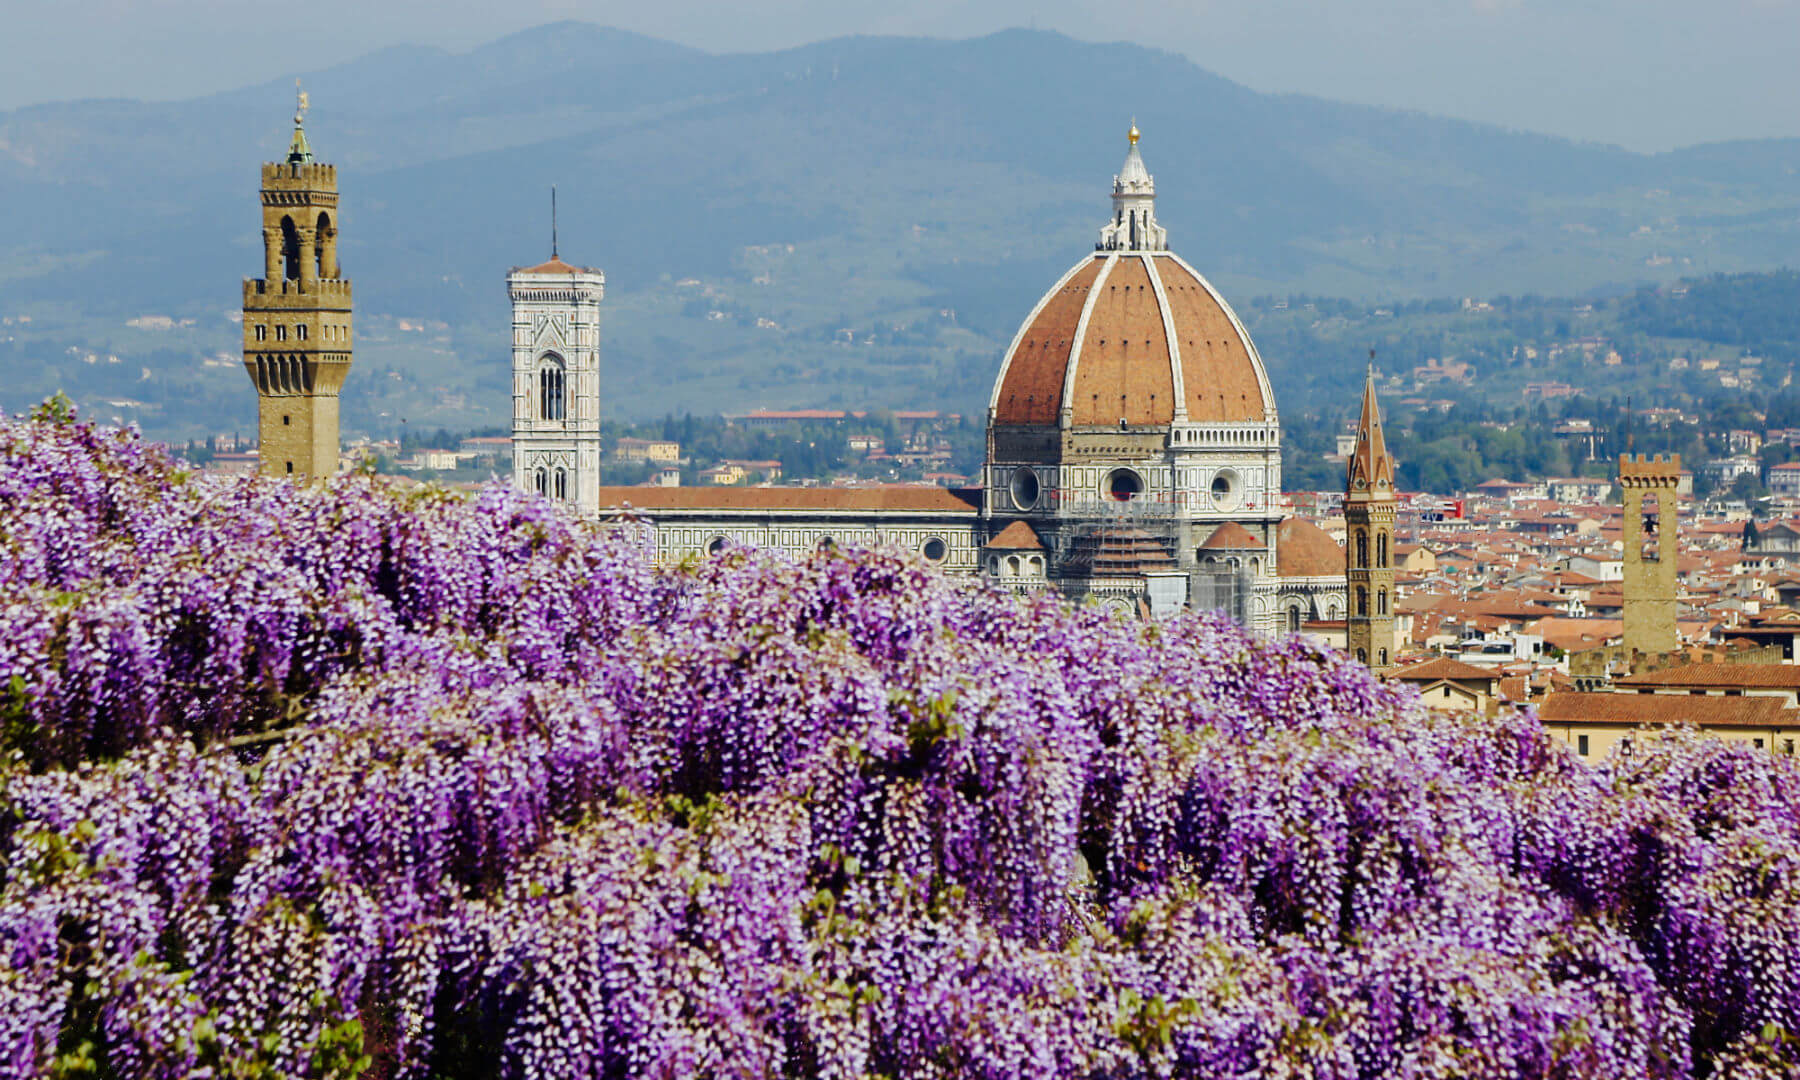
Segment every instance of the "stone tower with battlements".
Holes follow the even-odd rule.
[[[1396,660],[1394,566],[1394,525],[1397,507],[1394,462],[1386,447],[1371,365],[1366,379],[1356,446],[1348,465],[1344,509],[1346,521],[1347,647],[1351,655],[1377,672],[1389,670]]]
[[[554,239],[551,260],[534,266],[513,269],[506,278],[512,307],[514,481],[519,487],[568,503],[589,516],[598,512],[600,477],[600,382],[599,359],[600,308],[606,279],[601,270],[572,265],[560,259]]]
[[[335,166],[316,162],[303,128],[306,96],[301,93],[288,155],[283,161],[261,166],[261,190],[264,275],[243,282],[243,351],[245,367],[259,394],[260,467],[264,475],[327,478],[336,472],[339,450],[339,394],[352,362],[352,283],[343,277],[338,257],[338,193]]]
[[[1628,652],[1649,655],[1671,652],[1677,648],[1677,539],[1678,517],[1677,495],[1681,469],[1679,455],[1622,455],[1619,461],[1619,483],[1623,497],[1623,618],[1624,646]]]

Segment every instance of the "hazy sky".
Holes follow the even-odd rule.
[[[329,65],[393,43],[427,44],[462,50],[519,29],[567,17],[614,25],[716,51],[762,50],[855,33],[967,37],[1010,26],[1034,25],[1089,40],[1125,40],[1166,48],[1255,89],[1403,107],[1650,150],[1732,138],[1800,135],[1800,0],[1007,0],[631,0],[105,0],[1,0],[0,109],[81,96],[184,97]],[[281,20],[289,12],[305,14],[291,27]]]

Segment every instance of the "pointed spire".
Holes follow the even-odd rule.
[[[296,82],[297,103],[294,118],[294,131],[286,161],[291,164],[307,163],[313,161],[313,154],[303,128],[304,116],[309,107],[309,99],[307,93],[300,88],[301,84],[297,77]]]
[[[1394,462],[1387,449],[1376,395],[1373,366],[1374,350],[1371,350],[1358,429],[1356,446],[1350,460],[1347,479],[1348,494],[1352,495],[1374,491],[1392,492],[1395,484]]]
[[[557,207],[556,186],[552,184],[551,198],[552,220],[552,260],[559,259],[557,229]]]
[[[1165,229],[1156,223],[1154,215],[1155,184],[1141,157],[1138,145],[1141,135],[1134,118],[1128,131],[1128,151],[1126,159],[1114,181],[1112,195],[1114,210],[1112,219],[1101,231],[1096,250],[1115,251],[1167,251],[1167,234]]]

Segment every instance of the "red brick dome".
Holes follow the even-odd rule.
[[[1005,356],[989,407],[995,425],[1058,425],[1065,411],[1070,427],[1169,425],[1175,423],[1261,422],[1275,419],[1275,403],[1261,359],[1244,328],[1226,302],[1199,273],[1168,251],[1100,251],[1077,264],[1045,295],[1022,326]]]

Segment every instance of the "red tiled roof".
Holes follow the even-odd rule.
[[[1041,550],[1043,546],[1038,536],[1028,523],[1022,520],[1016,520],[1008,525],[985,546],[990,548],[1006,550]]]
[[[1540,720],[1546,724],[1596,723],[1601,724],[1672,724],[1689,723],[1699,726],[1800,726],[1800,711],[1787,706],[1783,698],[1768,696],[1733,697],[1675,694],[1586,693],[1556,691],[1547,696],[1539,707]]]
[[[702,510],[788,512],[796,513],[823,512],[907,511],[977,515],[982,493],[977,489],[952,489],[934,486],[889,485],[863,488],[739,487],[601,487],[598,502],[601,507],[617,509],[626,507],[652,512],[660,510]]]
[[[1448,657],[1444,657],[1398,669],[1391,673],[1392,677],[1406,682],[1467,681],[1493,682],[1499,678],[1498,673],[1491,669],[1474,666]]]
[[[1265,545],[1238,522],[1226,522],[1215,530],[1201,546],[1201,550],[1261,550]]]
[[[593,273],[597,271],[572,265],[556,257],[531,267],[518,269],[515,273],[551,275]]]
[[[1627,677],[1617,681],[1621,686],[1642,687],[1777,689],[1800,690],[1800,666],[1781,664],[1752,664],[1696,663]]]
[[[1345,551],[1324,530],[1302,518],[1291,516],[1281,520],[1277,530],[1278,554],[1278,576],[1283,578],[1343,575],[1346,567]]]

